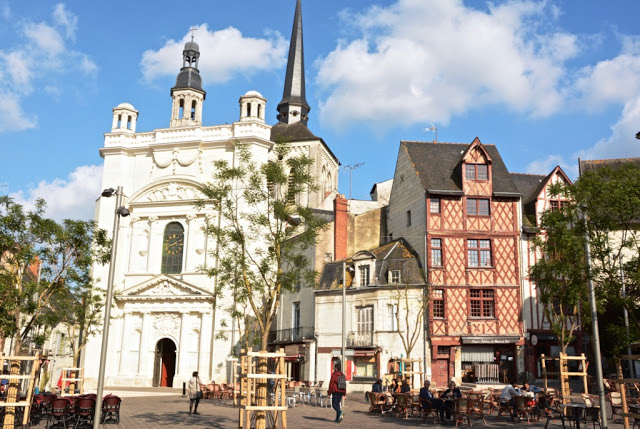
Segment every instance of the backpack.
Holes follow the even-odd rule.
[[[336,386],[337,390],[342,391],[346,391],[347,388],[346,379],[345,375],[339,375],[337,381]]]

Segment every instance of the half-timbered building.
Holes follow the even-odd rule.
[[[428,335],[431,360],[432,380],[440,387],[453,377],[459,381],[482,364],[492,367],[501,382],[506,377],[514,379],[524,368],[521,283],[518,243],[520,232],[520,192],[515,185],[496,147],[482,144],[477,137],[471,144],[417,142],[401,142],[387,216],[388,238],[403,237],[418,253],[426,268],[430,292]]]

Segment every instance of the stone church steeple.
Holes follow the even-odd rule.
[[[290,45],[283,97],[277,108],[279,114],[277,118],[281,123],[290,124],[297,122],[301,122],[306,125],[310,108],[306,100],[305,87],[304,58],[303,40],[301,0],[297,0],[291,37]]]
[[[183,52],[183,65],[176,79],[176,84],[171,90],[171,95],[173,99],[170,127],[202,126],[202,104],[206,97],[206,93],[202,88],[202,82],[198,67],[200,53],[198,44],[193,41],[193,34],[191,40],[185,44]]]

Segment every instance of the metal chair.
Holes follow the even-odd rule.
[[[622,395],[618,392],[612,392],[607,395],[612,410],[612,414],[611,418],[614,423],[616,422],[616,415],[619,411],[620,415],[622,412]]]
[[[93,425],[93,420],[95,409],[95,400],[91,398],[83,398],[78,400],[76,404],[76,413],[75,411],[76,418],[74,426],[74,429],[78,428],[82,424]]]
[[[113,395],[109,395],[103,398],[101,414],[101,423],[104,423],[108,421],[115,421],[116,424],[119,424],[121,398],[117,396]]]
[[[57,424],[61,423],[67,429],[67,423],[69,416],[69,411],[70,403],[68,399],[64,398],[58,398],[51,401],[51,410],[48,418],[46,427],[49,428],[52,426],[51,424],[53,421],[53,425]]]

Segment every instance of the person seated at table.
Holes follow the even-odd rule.
[[[396,379],[392,379],[392,381],[390,385],[388,387],[388,392],[391,394],[398,393],[399,391],[399,387],[398,380]]]
[[[448,385],[448,389],[442,393],[441,397],[444,401],[445,410],[447,419],[451,419],[451,415],[454,410],[454,403],[457,398],[461,398],[462,394],[459,388],[457,388],[455,383],[452,379]]]
[[[453,400],[454,399],[461,398],[462,394],[459,388],[457,388],[455,383],[452,379],[448,385],[448,389],[443,392],[441,396],[442,399],[449,399]]]
[[[511,416],[516,418],[515,409],[515,397],[523,395],[520,389],[516,389],[516,384],[512,383],[507,385],[503,390],[500,395],[499,400],[500,404],[505,407],[510,406],[511,408]]]
[[[381,379],[377,379],[375,383],[372,386],[372,392],[377,393],[382,393],[382,381]]]
[[[423,409],[426,409],[429,405],[425,402],[428,401],[433,409],[437,409],[439,412],[439,418],[441,422],[444,422],[444,418],[445,406],[443,401],[435,397],[433,393],[430,390],[430,381],[425,379],[424,386],[420,390],[419,395]]]
[[[400,390],[401,393],[409,393],[411,390],[411,388],[408,382],[409,381],[405,379],[402,383]]]

